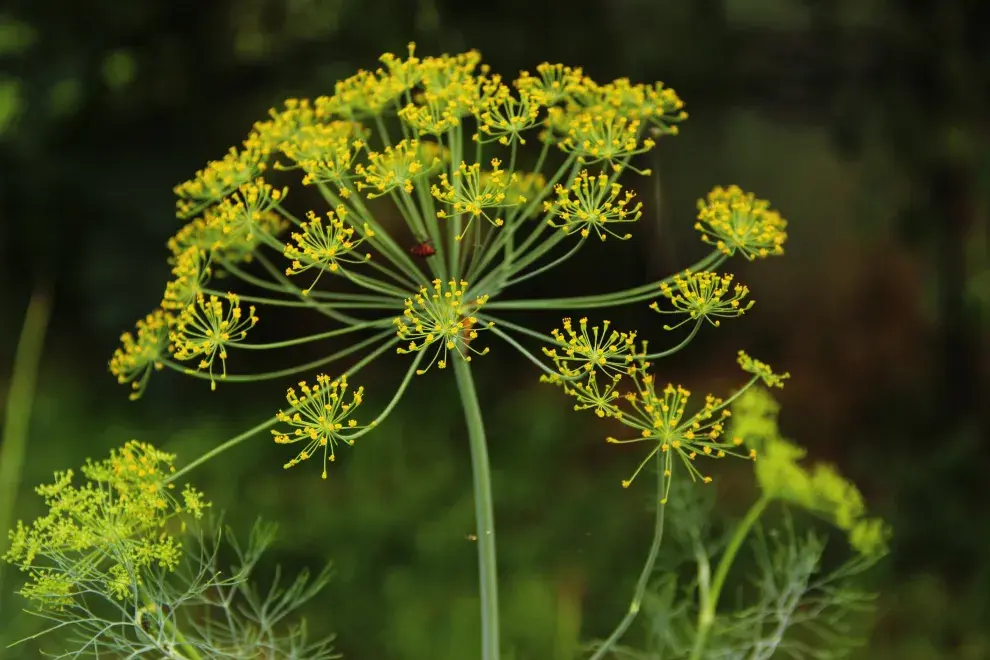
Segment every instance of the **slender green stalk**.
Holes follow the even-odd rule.
[[[395,334],[391,328],[331,354],[306,363],[274,371],[249,374],[226,374],[221,377],[221,382],[257,382],[285,377],[320,367],[359,351],[390,336]],[[213,377],[207,372],[183,365],[172,360],[166,359],[161,362],[164,366],[191,377],[205,380],[209,380]],[[393,346],[398,340],[387,342],[387,346]],[[373,354],[379,355],[381,348]]]
[[[38,286],[29,303],[15,355],[5,411],[0,450],[0,535],[0,547],[6,547],[6,531],[10,529],[20,483],[28,433],[28,427],[45,336],[51,309],[51,297],[45,286]]]
[[[697,625],[697,633],[689,660],[699,660],[702,656],[715,616],[720,594],[730,569],[743,542],[772,499],[765,492],[753,505],[735,529],[731,538],[720,560],[709,589],[699,580],[700,602]]]
[[[202,464],[236,446],[260,432],[269,428],[277,422],[273,414],[267,419],[253,427],[219,445],[168,476],[164,483],[170,483]],[[397,340],[386,343],[368,355],[344,373],[349,377],[378,357],[386,350],[394,346]],[[284,412],[292,412],[292,407]]]
[[[500,660],[499,647],[499,623],[495,532],[490,470],[484,426],[480,405],[469,363],[462,359],[453,359],[454,370],[467,425],[471,452],[478,550],[482,633],[482,660]]]
[[[653,540],[645,563],[636,585],[633,598],[626,614],[609,637],[598,648],[589,660],[601,660],[624,635],[639,613],[646,590],[653,572],[663,538],[665,510],[665,479],[663,465],[658,452],[656,460],[657,480],[656,508],[654,534]]]
[[[308,308],[315,307],[313,302],[317,297],[307,300],[288,300],[241,294],[238,295],[239,300],[243,302],[276,307],[289,307]],[[394,297],[388,302],[355,302],[349,301],[317,304],[338,309],[370,309],[374,310],[391,309],[403,309],[402,301]],[[228,292],[217,289],[203,288],[203,294],[224,297]]]
[[[504,289],[536,276],[548,271],[564,262],[577,253],[582,246],[586,239],[582,236],[569,251],[553,261],[525,274],[518,275],[512,279],[508,280],[502,284],[502,288]],[[535,258],[531,260],[520,261],[512,274],[517,274],[522,272]],[[537,254],[536,257],[542,256],[541,254]]]
[[[549,375],[554,376],[560,376],[557,372],[544,364],[535,356],[526,349],[508,334],[502,331],[497,327],[493,326],[491,329],[492,332],[518,351],[521,355],[527,359],[540,369]]]
[[[651,353],[643,356],[643,359],[653,360],[665,358],[678,352],[689,344],[697,334],[702,324],[703,319],[698,319],[689,335],[677,345],[670,349],[656,353]]]
[[[392,325],[392,318],[386,318],[373,321],[369,321],[359,325],[340,328],[328,331],[281,341],[261,344],[241,343],[236,344],[238,349],[255,350],[270,350],[284,348],[321,340],[349,333],[362,331],[367,329]]]
[[[526,309],[572,309],[576,307],[590,308],[619,306],[643,301],[656,297],[661,283],[671,283],[678,274],[648,284],[617,292],[576,297],[520,300],[494,300],[485,305],[487,309],[519,310]],[[693,272],[715,268],[725,260],[726,256],[714,251],[688,268]]]

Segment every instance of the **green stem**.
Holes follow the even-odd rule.
[[[549,375],[554,376],[559,376],[557,372],[544,364],[535,356],[526,349],[508,334],[502,331],[497,327],[493,326],[491,329],[492,332],[518,351],[521,355],[530,361],[540,369]]]
[[[656,353],[644,355],[642,359],[653,360],[665,358],[676,353],[681,350],[689,344],[697,334],[703,321],[700,318],[695,324],[690,334],[677,345],[670,349]]]
[[[720,594],[730,569],[745,539],[772,499],[765,492],[753,505],[736,528],[717,566],[710,588],[706,591],[702,589],[697,625],[697,633],[689,660],[700,660],[706,644],[712,626],[715,620],[715,615]]]
[[[337,360],[346,357],[378,342],[383,341],[396,333],[391,329],[387,329],[382,332],[372,336],[329,355],[308,362],[279,370],[252,374],[226,374],[220,379],[224,382],[257,382],[285,377],[318,368]],[[185,366],[170,359],[163,359],[162,364],[166,367],[190,377],[208,380],[212,378],[209,373],[190,367]],[[393,345],[399,340],[394,339],[386,344]]]
[[[273,414],[267,419],[253,427],[217,446],[168,476],[165,480],[166,484],[176,481],[181,476],[202,464],[236,446],[260,432],[269,428],[277,422]],[[386,350],[394,345],[397,340],[384,344],[357,363],[343,374],[349,377],[355,373],[379,356]],[[285,413],[293,412],[294,408],[288,408]]]
[[[0,546],[6,546],[6,532],[10,528],[20,482],[28,435],[28,428],[44,341],[51,310],[51,297],[45,286],[39,286],[33,294],[29,303],[15,355],[6,405],[0,449],[0,536]]]
[[[236,348],[245,350],[271,350],[289,347],[330,338],[341,335],[377,327],[382,327],[392,325],[392,318],[385,318],[353,326],[349,326],[311,335],[303,336],[281,341],[261,344],[237,343]]]
[[[582,236],[577,243],[567,252],[553,261],[525,274],[519,275],[534,259],[521,260],[512,274],[516,274],[517,276],[503,283],[502,288],[504,289],[536,276],[541,274],[559,265],[578,252],[583,245],[586,239]],[[543,255],[539,254],[536,258]]]
[[[490,472],[483,418],[469,363],[462,359],[454,359],[454,370],[467,425],[471,452],[478,551],[482,633],[482,660],[500,660],[499,649],[499,623],[495,534]]]
[[[487,309],[519,310],[526,309],[572,309],[577,307],[590,308],[619,306],[647,300],[657,296],[661,283],[671,283],[679,273],[658,281],[621,291],[603,294],[565,298],[533,299],[525,300],[494,300],[486,305]],[[715,251],[688,268],[693,272],[716,268],[726,257],[720,253]]]
[[[598,648],[589,660],[601,660],[624,635],[639,613],[644,596],[654,569],[663,537],[665,509],[665,476],[659,453],[657,453],[656,465],[657,473],[657,493],[654,535],[647,559],[637,582],[633,598],[626,614],[609,637]]]

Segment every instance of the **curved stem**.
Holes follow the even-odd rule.
[[[350,444],[355,440],[377,428],[378,424],[388,417],[406,391],[411,380],[425,354],[424,352],[419,351],[410,366],[401,383],[390,401],[378,416],[365,428],[350,435],[341,435],[341,438]]]
[[[291,375],[319,367],[361,350],[370,345],[383,340],[389,335],[393,335],[394,331],[390,328],[358,343],[324,357],[299,365],[275,371],[252,374],[225,374],[221,380],[225,382],[252,382],[275,379]],[[180,373],[196,378],[210,380],[211,376],[207,373],[182,365],[171,360],[163,360],[163,365]],[[397,337],[391,341],[386,343],[385,346],[391,346],[398,342]],[[380,354],[376,350],[375,355]]]
[[[392,325],[392,318],[384,318],[352,326],[348,326],[328,331],[281,341],[261,344],[237,343],[235,348],[249,350],[267,350],[283,348],[317,341],[367,329],[372,328]]]
[[[661,352],[648,354],[643,356],[643,359],[655,360],[667,357],[681,350],[689,344],[697,334],[703,321],[699,319],[688,336],[677,345],[670,349]]]
[[[453,366],[467,426],[471,452],[478,551],[482,633],[482,660],[500,660],[499,647],[499,623],[495,534],[490,472],[483,418],[469,363],[461,359],[455,359]]]
[[[647,559],[637,582],[633,598],[626,614],[609,637],[598,648],[589,660],[601,660],[624,635],[638,614],[658,556],[663,537],[665,508],[665,480],[664,471],[659,451],[656,455],[657,483],[656,507],[654,535]]]
[[[280,307],[314,308],[318,306],[332,307],[336,309],[372,309],[376,310],[387,309],[403,309],[402,301],[396,298],[384,299],[389,302],[358,302],[347,300],[340,302],[318,302],[314,306],[314,301],[317,297],[315,291],[310,293],[311,298],[307,300],[287,300],[242,294],[238,294],[238,298],[243,302],[269,306]],[[204,288],[203,293],[207,295],[226,296],[228,292],[217,289]],[[324,299],[323,295],[318,298]]]
[[[297,298],[304,301],[307,299],[305,294],[293,284],[285,274],[278,270],[260,251],[255,253],[255,258],[272,277],[288,290],[294,290],[293,293]],[[311,301],[311,305],[314,310],[323,315],[345,324],[354,324],[361,323],[361,319],[337,312],[326,305],[320,306],[315,301]]]
[[[529,309],[571,309],[577,307],[591,308],[619,306],[647,300],[656,296],[662,283],[671,283],[676,275],[672,275],[667,278],[634,288],[612,293],[566,298],[494,301],[485,305],[489,309],[510,309],[514,310]],[[714,251],[688,268],[693,272],[717,267],[727,257],[716,251]]]
[[[236,436],[217,446],[168,476],[163,483],[167,484],[173,482],[181,476],[202,464],[236,446],[260,432],[270,428],[277,422],[275,416],[271,415],[264,421]],[[399,341],[396,339],[381,346],[346,371],[342,375],[350,377],[379,356],[386,350]],[[284,411],[288,414],[297,408],[289,408]]]
[[[710,630],[715,620],[715,615],[720,593],[732,564],[744,540],[770,502],[772,498],[764,492],[750,509],[735,529],[717,567],[709,589],[701,591],[697,627],[697,633],[689,660],[700,660],[706,644]]]
[[[502,288],[504,289],[541,274],[553,268],[562,263],[578,252],[586,240],[583,236],[569,251],[556,259],[528,273],[510,279],[503,283]],[[518,273],[530,263],[519,263],[520,268],[514,272]]]
[[[543,371],[552,376],[561,376],[557,372],[544,364],[535,356],[509,335],[501,330],[497,327],[493,326],[490,330],[497,336],[514,348],[524,357],[530,361]]]

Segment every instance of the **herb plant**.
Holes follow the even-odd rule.
[[[500,659],[495,520],[483,409],[474,383],[475,361],[493,351],[516,350],[538,370],[540,379],[619,430],[607,442],[642,446],[642,458],[621,485],[628,488],[645,471],[655,472],[655,537],[628,611],[609,638],[593,646],[592,658],[635,653],[619,643],[644,607],[652,658],[763,658],[780,649],[796,657],[825,657],[811,651],[837,649],[820,626],[843,630],[847,607],[867,600],[832,586],[857,571],[861,564],[818,578],[822,538],[788,530],[769,540],[759,531],[757,600],[728,615],[716,608],[733,562],[771,501],[782,501],[819,514],[847,532],[864,566],[882,553],[885,528],[865,515],[858,491],[829,468],[808,471],[797,463],[802,451],[778,436],[773,399],[759,385],[780,388],[787,377],[741,351],[737,362],[747,377],[730,394],[695,396],[682,385],[659,380],[655,363],[685,348],[705,325],[715,327],[752,309],[749,290],[721,268],[733,256],[754,260],[783,254],[787,223],[767,202],[735,186],[716,187],[699,201],[695,228],[711,252],[675,275],[629,289],[571,297],[524,299],[512,296],[520,284],[536,277],[553,278],[552,270],[595,242],[630,240],[643,208],[627,179],[652,175],[639,161],[687,117],[677,93],[660,83],[595,82],[579,68],[546,63],[509,81],[490,71],[477,52],[419,58],[411,44],[407,56],[382,55],[380,68],[339,81],[330,96],[290,100],[254,125],[244,142],[175,188],[178,215],[185,223],[168,243],[172,275],[158,306],[122,337],[109,369],[137,400],[154,372],[166,369],[207,381],[210,389],[242,382],[293,379],[281,408],[260,423],[175,470],[173,456],[136,441],[81,470],[88,483],[75,487],[71,471],[40,489],[52,513],[12,532],[13,546],[5,558],[30,572],[23,593],[60,624],[80,632],[83,652],[156,650],[168,657],[330,657],[329,642],[307,645],[302,627],[276,636],[275,623],[326,581],[326,575],[262,599],[250,585],[248,573],[273,532],[257,527],[234,573],[220,575],[211,551],[190,552],[206,501],[191,485],[175,495],[176,484],[196,467],[263,432],[286,449],[285,469],[316,463],[322,479],[332,478],[332,466],[394,410],[410,387],[425,386],[435,372],[454,371],[472,457],[482,628],[481,657]],[[762,495],[728,537],[713,572],[709,561],[719,549],[698,524],[700,513],[684,515],[714,461],[731,456],[754,461]],[[257,374],[237,370],[237,356],[248,351],[285,351],[331,338],[343,346],[315,360]],[[665,349],[652,348],[640,333],[585,316],[600,309],[647,304],[672,340]],[[668,504],[697,573],[686,590],[670,571],[654,583]],[[405,364],[393,395],[382,409],[367,410],[359,378],[366,365],[389,354]],[[254,342],[255,327],[289,309],[312,312],[326,330],[271,342]],[[505,317],[518,310],[555,310],[566,315],[555,330],[532,328]],[[811,637],[785,641],[784,633],[800,621],[814,629]],[[289,186],[302,200],[323,199],[318,210],[292,204]],[[93,615],[96,599],[110,613]],[[218,610],[224,625],[209,624]],[[251,607],[232,607],[235,596]]]

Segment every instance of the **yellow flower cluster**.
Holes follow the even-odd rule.
[[[722,276],[712,272],[691,273],[690,270],[674,277],[673,288],[665,282],[661,284],[661,294],[670,300],[674,310],[662,310],[657,302],[651,303],[650,308],[659,313],[670,314],[686,313],[688,318],[673,326],[665,325],[664,329],[671,330],[691,321],[704,319],[717,328],[720,324],[720,319],[741,316],[753,306],[754,300],[744,304],[742,302],[749,292],[748,288],[737,283],[730,293],[733,277],[730,273]]]
[[[770,209],[768,201],[758,199],[751,193],[745,193],[737,186],[733,185],[726,188],[716,187],[708,194],[707,199],[698,201],[699,215],[695,228],[701,233],[703,241],[730,256],[738,251],[749,260],[783,254],[783,245],[787,238],[786,229],[787,223],[777,212]]]
[[[600,370],[605,373],[613,374],[627,371],[634,358],[636,332],[620,332],[610,328],[612,324],[607,320],[600,326],[594,326],[589,329],[587,316],[579,319],[579,329],[575,330],[570,318],[563,318],[563,331],[554,328],[552,335],[561,348],[543,348],[543,352],[553,361],[559,373],[566,378],[577,376],[594,370]]]
[[[518,181],[514,173],[510,175],[500,168],[501,163],[500,159],[492,159],[491,163],[492,169],[482,175],[480,163],[470,165],[462,161],[451,177],[441,172],[439,184],[432,187],[431,194],[437,199],[451,206],[451,213],[441,210],[437,212],[437,218],[446,218],[465,215],[469,218],[461,234],[457,236],[457,240],[461,240],[471,223],[477,218],[483,218],[496,227],[500,227],[505,223],[500,216],[492,217],[488,210],[512,207],[525,202],[525,197],[508,198],[506,191]]]
[[[322,449],[323,465],[322,478],[327,479],[326,463],[335,461],[334,447],[340,442],[350,445],[354,443],[343,431],[353,432],[362,428],[352,416],[354,412],[362,402],[364,389],[360,387],[352,393],[350,402],[344,401],[348,386],[347,376],[341,376],[337,381],[324,374],[316,376],[316,384],[310,386],[304,381],[298,382],[299,392],[294,388],[288,388],[286,398],[291,408],[288,412],[279,410],[276,420],[294,427],[291,431],[272,430],[275,442],[281,444],[307,443],[297,456],[283,466],[287,469],[307,460]]]
[[[223,301],[216,295],[206,297],[202,292],[196,295],[195,303],[185,308],[177,318],[169,336],[174,346],[174,358],[183,361],[201,357],[197,367],[202,370],[208,370],[212,389],[216,387],[213,369],[215,359],[219,357],[222,367],[221,380],[226,378],[227,349],[243,340],[248,332],[258,321],[254,306],[250,306],[247,316],[243,314],[238,295],[229,292],[226,297],[226,310]]]
[[[163,366],[163,360],[168,348],[168,328],[163,310],[156,310],[136,323],[136,337],[130,332],[125,332],[120,336],[121,346],[115,350],[109,364],[110,371],[120,384],[131,383],[132,390],[130,397],[133,401],[141,396],[153,370],[160,370]]]
[[[326,223],[312,211],[307,214],[308,221],[300,224],[301,232],[295,232],[291,235],[296,244],[285,244],[283,253],[292,263],[286,270],[286,275],[295,275],[316,268],[317,275],[313,282],[301,293],[308,294],[324,272],[338,273],[341,263],[362,263],[371,258],[370,253],[356,254],[354,250],[366,240],[374,237],[374,232],[366,225],[362,236],[354,239],[355,229],[346,223],[347,213],[346,207],[338,206],[336,213],[328,210]]]
[[[209,162],[205,168],[197,173],[194,179],[176,186],[174,190],[177,197],[177,214],[183,218],[188,218],[200,212],[209,205],[229,194],[245,183],[255,179],[265,168],[265,164],[260,160],[258,153],[250,149],[241,149],[231,148],[222,159]]]
[[[722,458],[730,454],[740,456],[735,449],[738,443],[720,440],[724,430],[724,420],[732,414],[724,405],[724,400],[708,394],[701,409],[685,419],[685,413],[690,394],[685,388],[668,384],[661,392],[657,392],[653,375],[642,369],[634,380],[637,392],[628,393],[623,397],[627,407],[618,418],[626,425],[639,432],[639,436],[629,439],[607,438],[608,443],[619,444],[647,442],[653,446],[631,477],[622,483],[627,488],[643,468],[658,452],[662,454],[665,478],[672,476],[675,453],[693,479],[699,479],[705,483],[711,483],[711,477],[702,475],[694,464],[697,457]],[[751,450],[749,457],[755,459],[757,453]],[[669,492],[670,480],[666,479],[666,487]]]
[[[364,181],[356,181],[356,190],[373,189],[367,196],[372,198],[384,195],[397,189],[410,194],[413,190],[413,184],[418,179],[423,178],[436,171],[442,162],[442,152],[437,144],[413,139],[400,141],[395,147],[386,147],[383,152],[368,152],[368,165],[356,164],[354,173]]]
[[[730,455],[756,459],[755,449],[745,452],[740,449],[741,441],[723,439],[725,421],[730,415],[729,404],[752,384],[755,379],[727,401],[708,394],[700,409],[689,415],[687,409],[690,392],[681,386],[669,383],[660,391],[652,373],[646,343],[636,346],[636,334],[610,330],[610,323],[589,327],[587,319],[581,319],[576,331],[570,319],[564,318],[564,331],[554,330],[553,336],[559,346],[543,350],[553,361],[557,371],[541,377],[541,381],[556,385],[576,400],[574,410],[592,410],[598,417],[613,419],[635,431],[638,435],[625,439],[610,437],[606,440],[613,444],[648,443],[650,450],[629,479],[622,481],[627,488],[649,461],[660,455],[665,477],[672,476],[676,456],[692,478],[708,483],[712,478],[701,473],[695,463],[699,457],[719,459]],[[783,376],[773,376],[768,366],[757,361],[740,362],[745,370],[773,380],[779,385]],[[666,479],[665,487],[669,492],[670,480]]]
[[[611,224],[635,222],[641,217],[641,203],[629,206],[636,194],[630,191],[621,196],[622,186],[603,173],[593,177],[586,170],[581,172],[568,188],[558,184],[555,189],[557,200],[544,202],[544,210],[554,216],[547,220],[547,224],[567,234],[579,233],[582,238],[587,238],[593,231],[602,242],[610,235],[621,240],[628,240],[632,234],[617,234],[607,226]]]
[[[36,488],[50,511],[28,527],[20,521],[10,535],[11,544],[3,559],[19,566],[31,576],[21,593],[46,609],[58,609],[70,606],[80,593],[80,586],[97,584],[120,599],[130,596],[133,589],[135,572],[155,566],[174,571],[182,555],[182,546],[169,522],[189,516],[197,520],[210,505],[197,490],[186,484],[178,499],[173,493],[176,485],[167,479],[174,470],[174,455],[162,452],[151,445],[134,440],[113,451],[107,459],[87,462],[80,470],[87,483],[80,486],[74,484],[75,473],[71,470],[56,473],[54,483]]]
[[[433,281],[431,289],[423,285],[418,295],[406,300],[403,315],[394,319],[399,338],[410,343],[397,349],[398,353],[405,354],[424,350],[433,345],[437,346],[432,361],[425,369],[417,370],[418,375],[424,373],[435,363],[440,370],[446,368],[448,361],[448,353],[453,352],[466,361],[471,361],[471,354],[485,355],[489,351],[487,347],[479,351],[470,344],[477,336],[478,318],[474,315],[487,301],[487,296],[481,296],[470,302],[462,300],[469,283],[453,281],[445,283],[438,279]],[[492,327],[493,323],[488,323],[486,327]]]
[[[739,350],[737,361],[744,371],[758,377],[767,387],[783,388],[783,381],[791,377],[788,371],[778,375],[774,373],[769,365],[753,358],[743,351]]]

